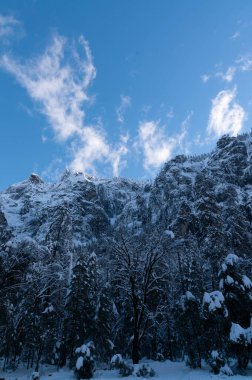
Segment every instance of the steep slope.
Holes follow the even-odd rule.
[[[235,138],[225,136],[219,140],[216,148],[211,154],[195,157],[177,156],[166,164],[152,183],[137,182],[119,178],[110,180],[90,178],[79,173],[66,172],[58,183],[52,184],[45,183],[33,173],[28,180],[12,186],[0,194],[0,243],[3,248],[11,244],[15,245],[28,241],[48,249],[56,242],[64,247],[66,238],[74,247],[97,241],[103,236],[110,235],[114,229],[123,228],[134,231],[144,229],[152,225],[158,226],[161,233],[171,229],[177,238],[186,237],[189,232],[197,237],[199,243],[203,241],[209,226],[218,226],[227,236],[228,248],[248,252],[251,246],[252,194],[252,145],[251,136],[245,135]],[[213,216],[219,220],[213,220]]]
[[[15,366],[22,360],[32,367],[35,362],[56,363],[61,367],[68,361],[73,364],[79,351],[90,352],[95,348],[98,361],[106,361],[114,354],[132,355],[133,362],[138,363],[140,357],[180,359],[185,353],[192,368],[199,366],[203,357],[217,374],[232,355],[237,357],[238,367],[246,369],[252,346],[251,334],[252,298],[251,266],[252,230],[252,135],[243,135],[236,138],[225,136],[218,141],[216,149],[212,153],[194,157],[178,156],[166,163],[153,182],[138,182],[120,178],[110,179],[93,178],[79,173],[66,172],[57,183],[49,184],[33,173],[28,180],[12,186],[0,194],[0,353],[4,358],[4,365]],[[234,340],[232,330],[238,331]],[[216,365],[216,354],[219,360]]]

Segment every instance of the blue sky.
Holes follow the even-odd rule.
[[[250,130],[252,99],[252,1],[212,0],[205,1],[195,0],[174,1],[162,0],[53,0],[0,1],[0,157],[1,189],[26,178],[33,172],[40,174],[45,180],[53,181],[59,177],[66,167],[74,170],[102,176],[121,176],[139,179],[153,177],[165,161],[177,154],[196,154],[212,150],[217,139],[223,134],[236,135]]]

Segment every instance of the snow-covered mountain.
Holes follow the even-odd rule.
[[[142,357],[179,360],[186,352],[188,364],[194,368],[201,366],[201,360],[205,359],[215,373],[230,373],[229,362],[231,357],[236,357],[239,369],[246,370],[252,348],[252,283],[250,279],[252,264],[252,134],[235,137],[223,136],[212,153],[194,157],[178,156],[166,163],[153,181],[143,182],[120,178],[108,179],[94,178],[78,173],[65,172],[58,183],[47,184],[34,173],[28,179],[12,186],[0,193],[0,354],[4,359],[4,368],[16,366],[22,361],[28,366],[38,368],[41,362],[64,366],[68,361],[71,367],[77,359],[78,378],[89,377],[93,374],[93,351],[98,362],[108,361],[113,353],[117,359],[130,354],[134,364]],[[130,371],[122,360],[119,370]]]
[[[234,249],[240,253],[249,252],[251,245],[252,195],[252,142],[250,134],[235,138],[225,136],[218,141],[216,149],[212,153],[194,157],[178,156],[166,163],[153,182],[139,182],[121,178],[107,179],[97,179],[78,173],[65,172],[59,182],[52,184],[45,183],[39,176],[32,174],[29,179],[14,185],[0,193],[0,243],[3,250],[9,246],[24,244],[48,248],[50,244],[57,242],[64,245],[67,238],[73,247],[97,241],[120,227],[126,228],[129,232],[144,229],[153,225],[162,233],[172,233],[175,239],[185,238],[190,233],[197,237],[199,244],[207,233],[207,228],[213,223],[212,216],[218,218],[218,225],[227,236],[229,249]],[[208,210],[210,214],[208,221],[203,218],[202,213]]]

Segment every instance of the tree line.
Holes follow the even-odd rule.
[[[247,256],[238,256],[236,252],[225,249],[220,231],[209,228],[201,247],[195,236],[189,232],[186,237],[174,238],[172,233],[160,234],[158,228],[144,231],[136,228],[133,234],[124,228],[116,231],[109,237],[104,236],[100,241],[81,246],[52,244],[49,248],[33,247],[29,241],[22,245],[8,245],[0,253],[0,355],[3,359],[3,369],[16,368],[21,362],[37,371],[41,363],[55,364],[59,367],[67,365],[76,369],[76,362],[90,368],[81,377],[92,377],[94,364],[109,363],[114,354],[130,357],[135,365],[143,357],[159,360],[177,360],[183,358],[192,368],[201,367],[202,360],[206,360],[214,373],[222,371],[231,372],[230,359],[236,359],[237,367],[241,372],[246,370],[252,351],[252,284],[249,278],[251,271],[251,259]]]

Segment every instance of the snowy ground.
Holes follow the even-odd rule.
[[[167,361],[162,363],[158,362],[148,361],[148,364],[155,370],[156,376],[152,379],[167,380],[196,380],[231,379],[225,375],[214,375],[210,373],[208,368],[204,368],[200,370],[193,370],[189,368],[182,362],[173,362]],[[67,369],[60,369],[58,372],[55,367],[49,366],[45,366],[41,368],[40,375],[40,380],[75,380],[73,372]],[[8,373],[0,371],[0,378],[4,378],[6,380],[30,380],[32,371],[27,372],[25,369],[18,369],[17,371]],[[95,372],[95,379],[113,380],[122,379],[122,378],[118,376],[118,371],[114,370],[101,370]],[[231,378],[232,380],[252,380],[252,367],[250,364],[250,368],[247,371],[247,376],[236,375]],[[138,379],[134,376],[128,376],[127,380]]]

